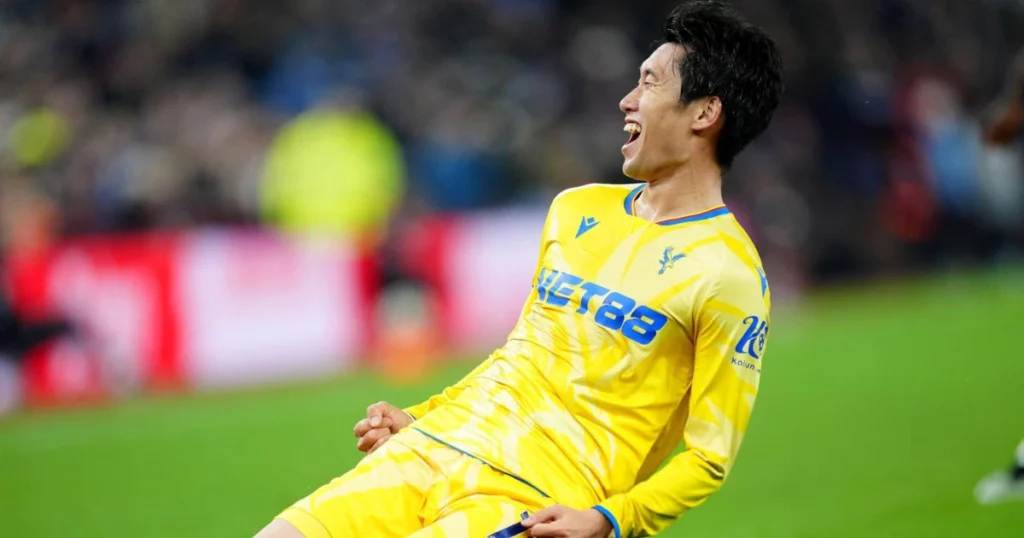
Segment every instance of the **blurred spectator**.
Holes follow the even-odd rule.
[[[23,319],[13,311],[4,295],[0,293],[0,360],[4,360],[16,362],[20,361],[30,349],[56,336],[70,332],[70,327],[66,322],[53,320],[42,320],[36,321]]]
[[[316,108],[300,115],[282,128],[269,150],[263,188],[263,209],[268,222],[289,231],[313,235],[329,234],[356,237],[366,234],[380,235],[403,190],[404,182],[402,158],[398,144],[388,128],[367,112],[353,109]]]

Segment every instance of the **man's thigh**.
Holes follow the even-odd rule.
[[[521,521],[521,513],[535,511],[540,508],[534,505],[521,502],[507,497],[479,495],[459,501],[450,506],[442,517],[417,532],[410,534],[408,538],[485,538],[497,531]]]
[[[437,478],[429,465],[417,451],[402,443],[396,437],[390,440],[378,450],[365,458],[352,470],[322,487],[283,512],[277,519],[286,521],[300,531],[305,538],[323,538],[347,536],[406,537],[423,526],[421,512],[426,494]]]
[[[445,454],[457,460],[443,465],[449,470],[445,484],[431,492],[424,513],[426,517],[424,529],[412,534],[409,538],[485,538],[497,531],[521,521],[523,512],[533,513],[553,502],[523,483],[480,462],[456,452]],[[441,457],[435,461],[444,461]]]

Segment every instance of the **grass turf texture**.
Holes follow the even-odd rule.
[[[757,411],[738,465],[723,491],[662,536],[753,538],[874,538],[1015,536],[1024,530],[1024,504],[976,507],[970,492],[980,476],[1009,462],[1015,444],[1024,436],[1024,330],[1024,276],[1003,273],[820,295],[790,315],[780,309],[775,318]],[[250,536],[282,508],[353,465],[359,457],[349,430],[368,404],[381,398],[404,404],[421,400],[457,378],[472,365],[462,363],[444,369],[417,386],[395,386],[367,373],[314,385],[233,394],[142,400],[107,409],[21,416],[0,422],[0,511],[4,537],[147,537],[156,538]]]

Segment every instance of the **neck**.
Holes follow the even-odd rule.
[[[653,221],[658,221],[690,215],[723,205],[723,199],[721,189],[721,169],[712,162],[700,163],[689,162],[669,174],[649,180],[636,202],[636,213],[639,217]]]

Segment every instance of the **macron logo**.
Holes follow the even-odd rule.
[[[578,238],[584,234],[598,225],[600,223],[593,217],[582,217],[577,233],[575,237]]]

